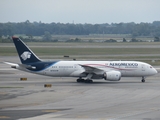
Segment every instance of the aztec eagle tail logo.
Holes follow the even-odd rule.
[[[21,57],[24,61],[30,58],[31,57],[31,53],[27,51],[23,52],[23,54],[21,56]]]

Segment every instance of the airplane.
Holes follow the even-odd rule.
[[[155,75],[157,72],[157,70],[149,64],[144,62],[136,61],[51,61],[43,61],[38,58],[34,53],[20,38],[13,36],[12,38],[17,51],[21,62],[21,64],[6,62],[5,63],[10,65],[12,69],[13,68],[24,71],[36,74],[48,76],[57,77],[78,77],[77,82],[93,83],[93,79],[102,79],[110,81],[118,81],[123,77],[142,77],[141,82],[145,82],[145,78],[149,76]]]

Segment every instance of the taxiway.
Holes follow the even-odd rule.
[[[129,120],[145,120],[153,119],[157,120],[160,119],[160,80],[160,74],[147,78],[145,83],[141,83],[141,78],[123,78],[118,82],[112,82],[101,80],[95,80],[94,83],[77,83],[75,78],[55,78],[35,75],[12,69],[8,66],[0,62],[1,69],[0,70],[0,120],[39,120],[76,120],[102,120]],[[29,79],[26,81],[20,81],[20,77],[26,77]],[[43,84],[50,84],[53,86],[50,88],[45,88]]]

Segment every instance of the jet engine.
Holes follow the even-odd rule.
[[[105,72],[104,74],[104,78],[105,80],[114,81],[119,81],[121,78],[121,72],[117,71],[108,71],[110,72]]]

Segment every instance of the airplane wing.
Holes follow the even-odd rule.
[[[99,74],[104,73],[104,70],[93,67],[92,66],[84,65],[79,64],[80,66],[84,68],[86,73],[95,74]]]

